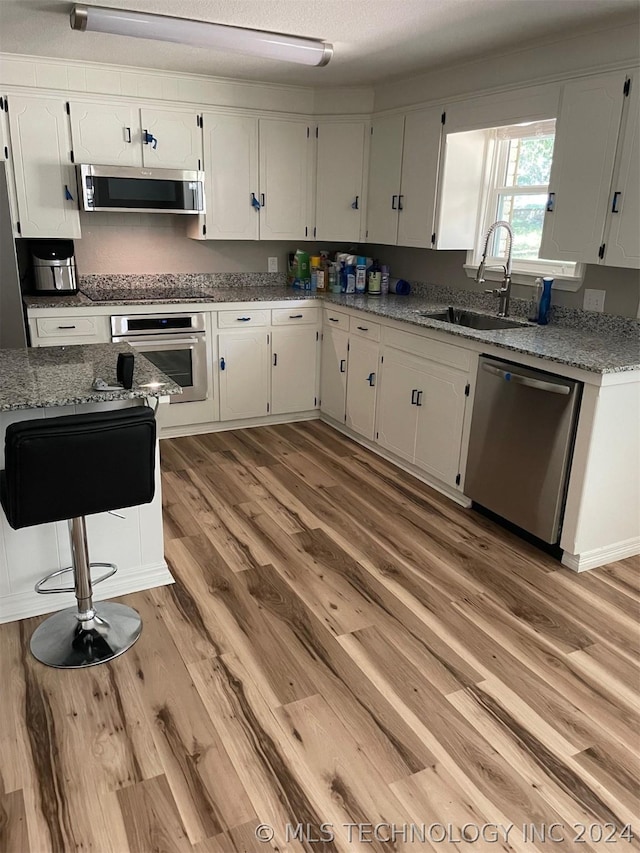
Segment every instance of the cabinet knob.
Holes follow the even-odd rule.
[[[220,360],[220,368],[223,372],[225,370],[226,366],[225,358],[223,356]]]

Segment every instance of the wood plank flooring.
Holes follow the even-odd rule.
[[[112,663],[80,672],[50,670],[31,659],[27,643],[40,618],[0,626],[0,849],[5,853],[62,853],[79,850],[101,853],[233,853],[237,851],[407,851],[636,849],[640,842],[620,836],[629,823],[640,833],[639,642],[640,572],[635,558],[578,576],[488,520],[456,505],[318,421],[162,441],[161,448],[164,486],[166,555],[177,583],[121,599],[138,609],[144,620],[143,636],[129,652]]]

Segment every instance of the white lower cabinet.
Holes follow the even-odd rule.
[[[268,414],[269,396],[269,352],[268,333],[264,328],[237,332],[223,333],[218,336],[218,363],[220,383],[220,419],[224,421],[260,417]]]
[[[347,332],[332,328],[324,328],[323,335],[321,357],[321,384],[320,389],[321,411],[337,421],[344,422],[345,418],[346,403],[348,351],[349,338]]]
[[[315,327],[273,328],[271,346],[272,359],[271,378],[271,414],[282,414],[312,410],[317,404],[316,378],[319,341],[319,333]]]
[[[448,485],[455,486],[459,483],[459,465],[468,379],[468,374],[391,348],[385,348],[378,411],[377,436],[378,443],[394,454],[411,462]]]
[[[378,343],[354,336],[349,340],[349,353],[346,400],[346,425],[367,439],[374,440],[379,351]]]

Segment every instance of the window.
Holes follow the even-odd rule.
[[[548,193],[555,135],[555,119],[533,123],[495,128],[488,131],[487,159],[485,165],[485,190],[475,251],[469,253],[468,263],[474,268],[479,264],[485,236],[490,225],[497,220],[504,220],[510,223],[514,235],[512,253],[514,280],[523,283],[532,282],[536,276],[549,274],[565,278],[581,277],[581,268],[575,263],[538,258]],[[487,265],[502,264],[506,253],[507,235],[505,229],[498,229],[488,248]]]

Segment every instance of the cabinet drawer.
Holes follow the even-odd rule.
[[[393,328],[385,328],[384,343],[396,349],[411,353],[430,360],[465,371],[469,371],[471,362],[471,352],[463,347],[453,345]]]
[[[372,323],[367,320],[351,317],[350,320],[350,333],[376,341],[380,341],[380,325],[376,323]]]
[[[320,317],[320,311],[318,307],[310,306],[311,307],[272,309],[272,321],[273,325],[294,324],[318,324]]]
[[[60,318],[37,318],[36,323],[38,337],[45,338],[95,337],[98,336],[101,330],[99,324],[103,318],[95,317],[62,317]]]
[[[261,309],[255,310],[248,309],[239,311],[220,311],[218,314],[218,328],[240,328],[252,326],[265,326],[270,324],[270,311]]]
[[[324,313],[323,322],[327,327],[340,329],[345,331],[349,331],[349,315],[341,313],[340,312],[325,308]]]

